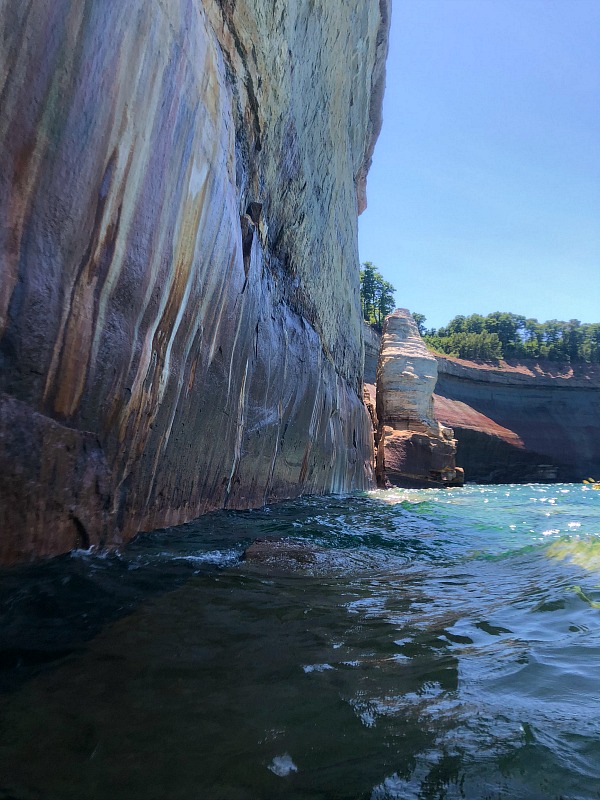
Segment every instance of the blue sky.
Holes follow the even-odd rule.
[[[510,311],[543,320],[576,318],[584,322],[600,322],[600,0],[394,0],[383,127],[368,180],[368,208],[359,219],[359,246],[361,261],[371,260],[396,288],[396,305],[425,314],[428,326],[439,327],[457,314]]]

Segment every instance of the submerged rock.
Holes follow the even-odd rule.
[[[377,402],[378,438],[376,472],[378,484],[408,487],[462,485],[464,474],[455,464],[456,444],[452,429],[439,423],[435,417],[433,402],[433,392],[437,379],[437,362],[435,356],[428,351],[408,310],[398,309],[385,319],[377,372]]]
[[[246,548],[242,556],[243,561],[292,568],[311,566],[317,563],[318,555],[324,553],[322,549],[311,545],[304,541],[281,537],[264,537],[256,540]]]
[[[140,531],[182,523],[214,508],[245,508],[303,494],[368,488],[372,482],[372,434],[362,399],[362,323],[359,299],[357,212],[364,207],[366,175],[380,124],[390,0],[299,0],[293,3],[203,0],[24,3],[0,0],[0,26],[3,44],[3,109],[0,139],[0,563],[126,540]]]

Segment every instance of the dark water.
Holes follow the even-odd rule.
[[[600,493],[578,485],[532,485],[403,492],[398,490],[358,497],[312,499],[257,512],[219,513],[183,527],[146,536],[119,553],[100,555],[77,553],[40,566],[6,570],[0,576],[1,623],[0,632],[0,800],[196,800],[460,798],[600,798]],[[275,535],[307,540],[316,549],[314,559],[266,564],[239,561],[244,546],[257,537]]]

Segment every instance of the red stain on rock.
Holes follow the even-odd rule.
[[[438,358],[438,380],[434,399],[437,415],[442,422],[453,427],[458,441],[457,457],[464,466],[469,480],[488,482],[523,482],[543,480],[577,481],[593,473],[600,463],[600,365],[569,365],[540,362],[503,362],[497,365],[446,358]]]

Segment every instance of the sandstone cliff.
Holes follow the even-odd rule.
[[[307,492],[339,491],[370,486],[371,435],[362,399],[362,325],[359,305],[356,218],[365,201],[365,178],[379,126],[390,0],[300,0],[275,4],[261,0],[130,0],[116,3],[93,0],[0,0],[3,51],[0,69],[0,562],[58,553],[79,546],[121,542],[140,531],[182,522],[217,507],[242,508]]]
[[[435,416],[433,401],[433,393],[437,379],[437,360],[425,346],[410,312],[405,309],[397,309],[385,319],[377,369],[376,414],[379,426],[377,440],[377,478],[380,485],[390,484],[401,486],[429,486],[453,484],[457,478],[455,461],[456,445],[451,428],[440,425]]]
[[[600,368],[596,365],[558,365],[551,362],[527,363],[478,364],[449,358],[438,358],[438,380],[434,399],[437,417],[444,423],[453,427],[458,441],[457,456],[469,480],[484,482],[520,482],[554,480],[578,481],[590,475],[595,477],[600,467]]]
[[[377,378],[377,366],[381,342],[381,335],[365,322],[363,327],[364,341],[364,380],[366,384],[375,385]]]

